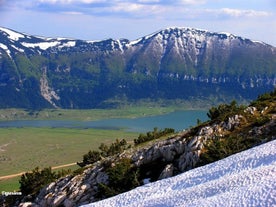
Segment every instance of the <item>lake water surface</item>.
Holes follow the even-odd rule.
[[[153,127],[157,127],[160,129],[169,128],[173,128],[177,131],[179,131],[190,127],[196,125],[198,118],[202,121],[206,121],[208,119],[207,115],[207,111],[195,110],[187,110],[183,111],[178,111],[166,114],[155,116],[144,117],[138,118],[126,118],[106,119],[94,121],[80,121],[58,120],[28,120],[6,121],[0,121],[0,128],[13,127],[43,127],[66,128],[86,128],[109,129],[123,129],[127,131],[139,132],[143,132],[152,131]]]

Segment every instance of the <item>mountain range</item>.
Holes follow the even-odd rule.
[[[34,36],[0,27],[0,108],[9,108],[13,107],[37,109],[46,108],[93,108],[114,107],[118,102],[127,101],[133,102],[144,99],[155,100],[164,99],[177,100],[210,99],[218,101],[223,100],[227,97],[241,99],[253,99],[263,92],[272,90],[276,83],[276,48],[262,42],[254,41],[227,33],[219,33],[190,28],[183,28],[173,27],[162,30],[133,41],[125,39],[116,40],[110,39],[99,41],[88,41],[65,38],[49,38]]]

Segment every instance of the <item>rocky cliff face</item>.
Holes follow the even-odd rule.
[[[271,90],[276,83],[275,71],[276,51],[274,47],[261,42],[257,42],[230,34],[210,32],[191,28],[170,28],[162,30],[134,41],[124,39],[118,40],[109,39],[101,41],[86,41],[62,38],[46,38],[33,36],[17,32],[4,28],[0,28],[0,98],[6,101],[0,102],[0,107],[42,108],[49,107],[74,108],[88,108],[104,106],[107,100],[125,96],[130,100],[145,98],[184,99],[214,96],[218,99],[218,94],[234,97],[253,98],[267,90]],[[22,101],[13,101],[19,96]],[[47,80],[47,90],[44,88]]]
[[[201,154],[206,152],[206,148],[211,141],[216,140],[221,140],[230,139],[234,136],[240,137],[244,137],[245,140],[249,138],[259,139],[263,142],[270,140],[275,139],[276,127],[275,100],[269,107],[256,108],[255,106],[251,106],[244,109],[241,113],[232,115],[227,117],[223,121],[215,120],[205,123],[193,128],[180,132],[165,139],[156,142],[148,143],[146,147],[139,147],[136,149],[131,149],[115,156],[94,164],[87,169],[82,174],[75,176],[68,176],[50,184],[41,190],[39,194],[32,203],[28,202],[22,203],[18,206],[40,206],[38,207],[49,206],[53,207],[62,206],[71,207],[94,202],[98,199],[97,194],[99,190],[99,184],[108,184],[109,180],[108,174],[106,170],[106,162],[111,163],[110,166],[115,166],[118,161],[123,158],[127,158],[131,159],[133,165],[140,169],[143,175],[142,179],[144,183],[166,178],[186,171],[196,167],[201,162]]]

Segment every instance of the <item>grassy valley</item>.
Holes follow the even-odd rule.
[[[97,149],[101,143],[109,144],[117,138],[123,138],[127,140],[132,140],[137,137],[137,133],[134,133],[117,130],[80,129],[50,128],[2,128],[0,131],[0,177],[3,176],[28,171],[38,166],[41,168],[52,166],[57,166],[65,164],[77,162],[77,161],[82,159],[82,155],[91,149]],[[0,180],[0,190],[19,190],[19,182],[18,184],[19,177],[8,180]],[[5,188],[11,184],[9,183],[14,183],[9,189]],[[17,187],[14,189],[10,188]]]

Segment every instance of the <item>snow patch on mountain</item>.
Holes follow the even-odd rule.
[[[29,43],[23,42],[22,45],[26,47],[33,48],[39,47],[40,49],[45,50],[51,47],[57,46],[57,45],[61,43],[59,41],[55,41],[53,42],[47,42],[33,43]]]
[[[256,206],[276,206],[276,140],[228,157],[227,158],[205,166],[194,169],[180,175],[141,186],[133,190],[108,199],[86,205],[83,207],[119,207],[166,206]]]
[[[11,40],[17,41],[21,38],[23,38],[26,37],[22,34],[12,31],[12,30],[1,27],[0,26],[0,30],[1,30],[7,34],[8,34],[8,35]]]
[[[7,46],[1,43],[0,44],[0,49],[1,47],[4,51],[5,49],[5,52],[9,55],[7,56],[11,57],[11,53]]]
[[[69,41],[65,43],[63,43],[63,44],[59,46],[59,48],[68,47],[74,47],[76,45],[76,41]]]
[[[76,45],[76,41],[70,41],[62,43],[63,42],[57,41],[51,41],[49,42],[50,41],[46,42],[33,43],[29,43],[23,42],[22,45],[26,47],[33,48],[39,47],[42,50],[47,50],[49,48],[54,47],[58,47],[60,49],[64,47],[74,47]]]

